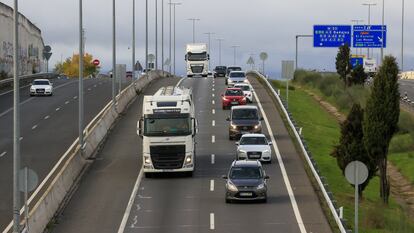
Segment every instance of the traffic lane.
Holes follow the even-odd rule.
[[[263,108],[266,113],[273,132],[275,133],[275,138],[279,148],[295,197],[303,221],[308,232],[332,232],[322,209],[317,195],[309,179],[305,170],[305,165],[299,153],[297,152],[285,125],[284,124],[279,111],[276,107],[270,95],[269,95],[264,87],[256,78],[249,76],[249,80],[251,83],[262,104]]]
[[[287,193],[279,170],[275,164],[264,165],[267,173],[272,177],[269,183],[269,199],[267,204],[255,203],[230,205],[225,203],[225,182],[220,176],[227,173],[231,163],[235,157],[235,141],[228,141],[228,123],[225,119],[230,112],[221,110],[220,94],[224,91],[224,80],[216,80],[210,87],[201,80],[189,79],[184,85],[191,83],[194,90],[197,110],[202,117],[198,119],[200,127],[197,137],[197,157],[196,170],[193,178],[175,178],[143,179],[134,203],[134,207],[128,220],[126,232],[205,232],[213,230],[220,232],[275,232],[274,226],[278,226],[279,232],[295,232],[299,231]],[[199,96],[203,93],[207,93],[207,97]],[[214,119],[216,121],[215,126],[211,126]]]
[[[26,118],[26,121],[22,121],[22,134],[21,146],[22,166],[27,166],[37,172],[40,181],[44,178],[66,150],[71,145],[78,135],[78,123],[77,119],[78,113],[78,98],[74,99],[71,95],[77,96],[74,88],[71,92],[65,89],[61,94],[64,98],[61,99],[59,107],[49,109],[32,109],[28,107],[22,108],[22,116],[32,116],[29,114],[44,110],[50,112],[46,113],[38,114],[38,117]],[[12,131],[6,137],[2,137],[2,142],[6,141],[8,143],[0,149],[6,152],[4,156],[0,158],[0,198],[0,227],[4,228],[10,219],[10,214],[12,210],[12,169],[13,165],[12,146]],[[109,80],[107,84],[98,82],[96,87],[91,91],[87,91],[89,86],[95,85],[93,81],[86,86],[85,97],[85,125],[93,119],[96,115],[110,100],[109,94],[111,89]],[[72,99],[68,104],[62,102],[67,99]],[[36,129],[31,125],[37,125]]]
[[[407,94],[407,95],[410,100],[414,100],[414,80],[400,80],[399,82],[400,92],[401,96],[404,96],[406,92]]]
[[[107,139],[102,148],[98,153],[95,161],[91,166],[82,180],[78,188],[58,220],[58,224],[54,226],[52,232],[74,232],[78,233],[87,232],[106,232],[110,233],[117,232],[118,228],[129,199],[130,194],[142,164],[142,143],[140,138],[136,134],[136,124],[142,110],[143,93],[130,105],[127,111],[123,114],[109,134]],[[144,94],[151,95],[157,91],[161,86],[174,85],[179,79],[171,78],[165,78],[155,82],[145,89]]]
[[[266,174],[270,176],[268,183],[268,203],[245,203],[225,204],[224,198],[225,192],[225,181],[220,179],[217,183],[217,192],[215,192],[215,200],[213,204],[216,220],[215,222],[216,232],[299,232],[298,224],[296,221],[285,185],[282,176],[279,166],[276,160],[274,151],[272,151],[272,164],[263,164]],[[231,163],[234,159],[236,155],[236,148],[235,141],[228,141],[228,123],[225,119],[230,115],[230,110],[219,110],[216,118],[221,119],[217,128],[224,129],[219,137],[218,144],[218,148],[229,148],[224,152],[229,154],[229,156],[219,156],[217,159],[217,166],[222,163],[226,175]],[[269,138],[269,133],[264,121],[262,124],[263,133]],[[257,105],[257,100],[251,105]],[[224,82],[219,86],[224,86]]]
[[[202,136],[200,128],[199,133],[196,137],[197,144],[196,151],[196,169],[192,178],[179,173],[175,174],[162,174],[155,178],[143,178],[138,188],[126,226],[123,232],[167,232],[171,233],[200,232],[203,226],[208,228],[208,219],[209,213],[205,213],[201,211],[208,194],[208,189],[209,179],[205,177],[200,176],[199,169],[202,164],[203,157],[211,157],[208,155],[199,153],[199,149],[201,145],[209,136],[211,141],[211,135]],[[205,120],[207,120],[207,109],[211,110],[211,98],[207,94],[207,89],[211,88],[211,79],[206,79],[202,78],[196,79],[185,79],[181,86],[189,87],[193,87],[193,97],[197,114],[199,127],[203,125]]]
[[[0,114],[4,113],[7,110],[13,107],[13,103],[14,93],[12,89],[11,91],[7,91],[2,93],[0,93]],[[29,92],[30,90],[30,84],[22,86],[19,90],[20,92],[20,103],[26,103],[29,99],[33,99],[35,98],[31,97]],[[53,80],[49,80],[53,83],[54,88],[60,87],[62,85],[69,83],[74,82],[74,80],[62,79],[51,79]]]

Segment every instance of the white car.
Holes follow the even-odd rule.
[[[246,77],[246,73],[243,71],[232,71],[229,73],[228,80],[228,85],[229,87],[233,87],[235,84],[240,83],[248,83],[248,81]]]
[[[239,83],[234,85],[234,88],[238,88],[242,89],[244,95],[250,104],[251,103],[253,102],[253,90],[252,86],[248,83]]]
[[[47,79],[35,79],[32,83],[30,87],[30,96],[39,95],[47,95],[52,96],[53,94],[53,83],[52,83]]]
[[[258,160],[262,162],[266,162],[271,163],[272,159],[271,157],[272,152],[271,148],[272,142],[269,142],[266,137],[262,134],[245,134],[241,137],[239,142],[236,142],[237,148],[237,160]]]

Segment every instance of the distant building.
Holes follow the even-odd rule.
[[[40,29],[36,26],[21,13],[19,17],[19,75],[22,75],[36,73],[44,71],[44,64],[43,53],[44,43],[42,38]],[[0,71],[4,71],[12,76],[13,68],[13,8],[0,2],[0,31],[1,29],[0,38]]]
[[[408,72],[403,72],[400,74],[400,78],[403,79],[414,79],[414,71],[406,71]]]

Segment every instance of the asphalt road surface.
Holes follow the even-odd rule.
[[[110,233],[117,232],[135,232],[150,233],[167,232],[171,233],[200,232],[220,232],[225,233],[238,232],[284,232],[305,232],[324,233],[331,232],[316,195],[305,172],[303,162],[296,150],[274,104],[262,85],[253,78],[250,78],[261,104],[266,119],[263,123],[264,133],[270,138],[268,127],[272,132],[280,154],[273,153],[273,163],[263,165],[269,177],[268,203],[247,203],[225,204],[224,189],[225,181],[221,179],[221,175],[226,174],[235,156],[235,141],[228,141],[228,123],[225,119],[230,112],[221,110],[221,95],[224,90],[224,79],[198,78],[184,80],[181,85],[192,88],[196,105],[197,116],[199,123],[199,133],[197,137],[197,149],[196,170],[193,177],[184,177],[176,175],[137,179],[142,163],[142,151],[141,140],[136,134],[136,124],[141,112],[143,95],[138,97],[110,134],[104,146],[63,213],[54,227],[53,232],[77,233],[90,232]],[[176,83],[177,79],[161,79],[145,90],[145,94],[153,94],[160,87]]]
[[[78,80],[54,79],[54,96],[44,96],[29,97],[29,86],[20,88],[21,104],[21,166],[30,168],[38,174],[40,183],[63,154],[78,136]],[[13,164],[13,93],[9,91],[0,93],[0,212],[0,229],[4,229],[10,222],[12,218]],[[111,99],[111,79],[105,78],[97,78],[95,79],[86,79],[84,83],[85,91],[85,125],[91,121]]]
[[[401,97],[402,95],[403,97],[406,92],[408,97],[411,101],[414,101],[414,80],[400,80],[399,83]]]

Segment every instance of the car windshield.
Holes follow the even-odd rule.
[[[242,137],[240,141],[240,145],[268,145],[267,141],[265,137]]]
[[[230,172],[230,178],[233,179],[258,179],[262,178],[262,173],[260,168],[258,167],[233,167]]]
[[[183,118],[146,118],[145,120],[144,135],[147,136],[187,136],[191,134],[191,121],[189,117]]]
[[[226,90],[225,96],[243,96],[243,93],[241,89],[230,89]]]
[[[41,80],[37,80],[39,81],[35,81],[34,80],[33,85],[49,85],[49,81]]]
[[[219,66],[214,69],[217,71],[225,71],[226,69],[226,67],[224,66]]]
[[[257,109],[233,109],[232,114],[232,120],[258,120],[259,117],[258,116]]]
[[[237,85],[234,87],[242,89],[244,91],[250,91],[250,86],[246,85],[239,85],[241,86]]]
[[[207,53],[205,52],[201,53],[188,53],[188,60],[191,61],[203,61],[207,59]]]
[[[232,72],[231,74],[230,72],[230,77],[235,78],[244,78],[245,77],[245,73],[241,72]]]

